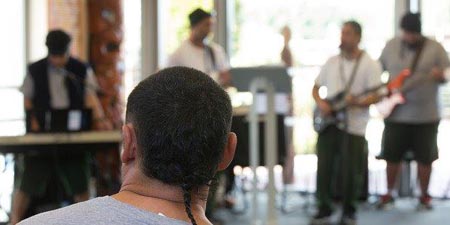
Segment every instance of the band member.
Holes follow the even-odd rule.
[[[188,39],[183,42],[176,51],[171,54],[168,59],[167,66],[183,66],[195,68],[209,75],[222,86],[229,86],[231,81],[231,76],[229,72],[230,66],[224,50],[221,46],[213,42],[208,41],[208,37],[212,31],[213,21],[213,16],[209,13],[199,8],[195,10],[189,15],[189,19],[191,31]]]
[[[105,119],[103,111],[96,95],[97,84],[92,70],[85,64],[70,56],[69,51],[71,37],[62,30],[53,30],[48,33],[46,40],[46,45],[48,49],[48,56],[28,66],[28,73],[23,83],[22,90],[24,97],[24,106],[26,110],[31,112],[31,132],[43,132],[45,122],[36,111],[42,111],[60,109],[72,109],[91,108],[93,113],[94,126],[98,129],[111,129],[111,124]],[[13,199],[11,217],[11,224],[15,224],[21,220],[29,206],[31,199],[41,197],[45,194],[46,188],[51,179],[50,173],[54,170],[54,155],[46,153],[26,154],[24,158],[23,172]],[[78,152],[74,153],[68,153],[58,158],[58,167],[65,181],[64,190],[68,195],[72,196],[75,202],[80,202],[88,199],[88,180],[90,176],[87,152]]]
[[[444,69],[450,66],[449,59],[445,50],[438,42],[428,39],[422,35],[420,14],[407,13],[401,20],[402,35],[391,40],[387,43],[380,57],[380,61],[384,70],[389,72],[392,80],[401,70],[407,68],[411,70],[411,75],[405,82],[403,92],[404,104],[398,105],[385,120],[385,127],[383,136],[381,157],[387,161],[387,184],[388,193],[380,198],[378,208],[385,208],[395,202],[392,194],[401,162],[407,151],[412,151],[414,158],[418,163],[418,176],[420,181],[421,195],[419,202],[419,207],[431,209],[431,199],[428,193],[428,186],[433,162],[438,158],[437,142],[436,138],[440,119],[438,108],[438,87],[445,82]]]
[[[281,33],[283,37],[284,41],[284,45],[280,55],[281,55],[281,59],[283,63],[283,65],[287,67],[291,67],[294,65],[293,60],[294,62],[290,46],[291,37],[292,37],[291,29],[287,25],[282,28]]]
[[[371,59],[369,55],[359,48],[362,32],[360,24],[354,21],[348,21],[343,24],[341,34],[341,53],[330,58],[322,68],[313,88],[313,97],[323,117],[329,117],[336,114],[333,104],[328,100],[341,93],[342,99],[347,106],[343,113],[347,117],[346,122],[329,125],[319,133],[317,143],[317,154],[318,160],[317,183],[318,212],[312,220],[311,224],[328,224],[333,211],[332,204],[332,179],[338,159],[343,159],[340,163],[343,168],[342,174],[343,186],[343,212],[341,220],[342,224],[355,224],[356,220],[357,202],[363,181],[364,159],[367,155],[367,144],[365,137],[366,126],[369,119],[369,106],[379,100],[377,93],[369,93],[363,96],[358,96],[370,89],[380,85],[381,67],[377,62]],[[327,91],[327,98],[319,96],[319,89],[325,87]]]

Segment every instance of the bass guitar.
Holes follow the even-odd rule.
[[[339,127],[344,126],[345,111],[349,106],[348,100],[349,95],[343,91],[332,97],[324,100],[331,106],[332,112],[328,115],[324,115],[316,105],[313,115],[313,122],[314,130],[319,133],[325,130],[328,126],[332,125],[336,125]],[[365,91],[354,97],[354,98],[358,99],[374,93],[381,97],[385,97],[390,96],[391,102],[392,104],[396,99],[400,104],[402,101],[401,93],[400,91],[402,88],[405,80],[410,74],[410,70],[406,69],[400,72],[396,78],[385,84],[382,84],[378,86]]]

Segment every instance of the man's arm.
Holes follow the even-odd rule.
[[[32,99],[34,96],[34,82],[30,74],[27,74],[24,79],[22,86],[20,89],[24,96],[24,107],[25,111],[30,111],[34,109],[34,107]],[[37,119],[33,113],[32,113],[28,116],[30,116],[30,130],[36,132],[40,130],[39,124]]]
[[[448,75],[446,75],[446,71],[449,71],[446,69],[450,68],[450,62],[446,51],[443,47],[443,46],[439,44],[438,48],[437,61],[437,65],[434,66],[431,71],[431,74],[436,81],[442,83],[444,83],[448,81]]]
[[[320,110],[323,115],[329,115],[332,113],[332,109],[329,103],[321,98],[319,94],[319,89],[321,88],[317,85],[314,85],[312,92],[313,99],[314,99],[317,105],[317,106]]]
[[[232,79],[231,74],[229,70],[226,70],[219,73],[219,83],[222,87],[226,88],[231,86],[232,84]]]
[[[450,67],[447,67],[444,71],[444,77],[446,81],[449,81],[450,79]]]
[[[231,66],[230,66],[227,55],[222,47],[216,44],[209,46],[213,49],[213,53],[216,57],[215,59],[217,68],[216,68],[219,72],[219,74],[218,81],[221,86],[225,88],[232,86],[232,77],[230,71]]]
[[[32,113],[30,116],[30,126],[31,131],[32,131],[36,132],[40,130],[39,124],[36,118]],[[31,99],[26,97],[24,97],[24,108],[27,112],[28,111],[33,109],[33,104]]]
[[[91,109],[93,115],[94,129],[103,130],[108,130],[112,129],[112,125],[110,121],[106,117],[101,104],[97,96],[97,92],[101,89],[100,88],[97,82],[97,78],[96,78],[93,70],[90,67],[87,71],[87,76],[85,82],[86,89],[85,96],[85,107]]]
[[[377,61],[373,61],[367,68],[367,73],[366,88],[369,89],[379,86],[382,84],[381,79],[382,70],[382,66],[381,64],[376,62]],[[373,91],[373,92],[361,97],[362,98],[356,98],[352,96],[347,97],[347,102],[351,105],[359,107],[368,107],[372,104],[374,104],[380,101],[382,97],[380,95],[378,91],[378,90]]]
[[[350,105],[360,107],[368,107],[372,104],[374,104],[380,101],[381,100],[381,96],[380,96],[376,93],[372,93],[360,98],[356,98],[352,96],[347,97],[347,101]]]
[[[95,93],[93,92],[87,91],[85,97],[85,104],[86,108],[92,109],[94,125],[94,128],[100,130],[110,130],[112,129],[112,125],[110,121],[109,122],[105,116],[103,109]]]
[[[33,105],[32,100],[26,97],[24,97],[24,106],[25,110],[31,110],[33,109]]]

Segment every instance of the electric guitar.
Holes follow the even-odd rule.
[[[314,130],[319,133],[325,130],[328,126],[332,125],[343,126],[345,115],[344,111],[349,105],[347,98],[349,95],[349,93],[341,92],[336,95],[330,98],[325,99],[331,107],[332,111],[330,115],[324,115],[316,105],[313,115],[313,122]],[[383,84],[365,91],[355,97],[356,99],[361,98],[370,94],[377,93],[379,96],[384,97],[390,96],[390,104],[400,104],[403,98],[400,91],[406,78],[410,75],[410,70],[406,69],[400,72],[397,77],[389,82],[390,83]]]
[[[411,79],[411,82],[397,89],[388,96],[384,98],[379,102],[375,105],[379,113],[385,118],[389,117],[397,106],[406,103],[406,100],[403,94],[413,89],[427,81],[431,79],[436,79],[431,75],[427,76],[421,77],[420,78],[413,81]]]

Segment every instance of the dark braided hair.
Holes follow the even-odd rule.
[[[140,82],[128,97],[126,120],[134,125],[137,137],[139,162],[143,172],[147,176],[161,181],[167,184],[179,186],[182,191],[186,212],[192,224],[196,224],[191,208],[191,201],[192,191],[211,182],[215,174],[226,144],[231,125],[232,108],[228,94],[206,74],[194,69],[183,67],[174,67],[162,70]]]
[[[193,225],[195,225],[197,224],[191,210],[191,192],[192,188],[190,185],[186,184],[182,184],[181,186],[183,191],[183,196],[184,200],[185,210],[187,214]]]

